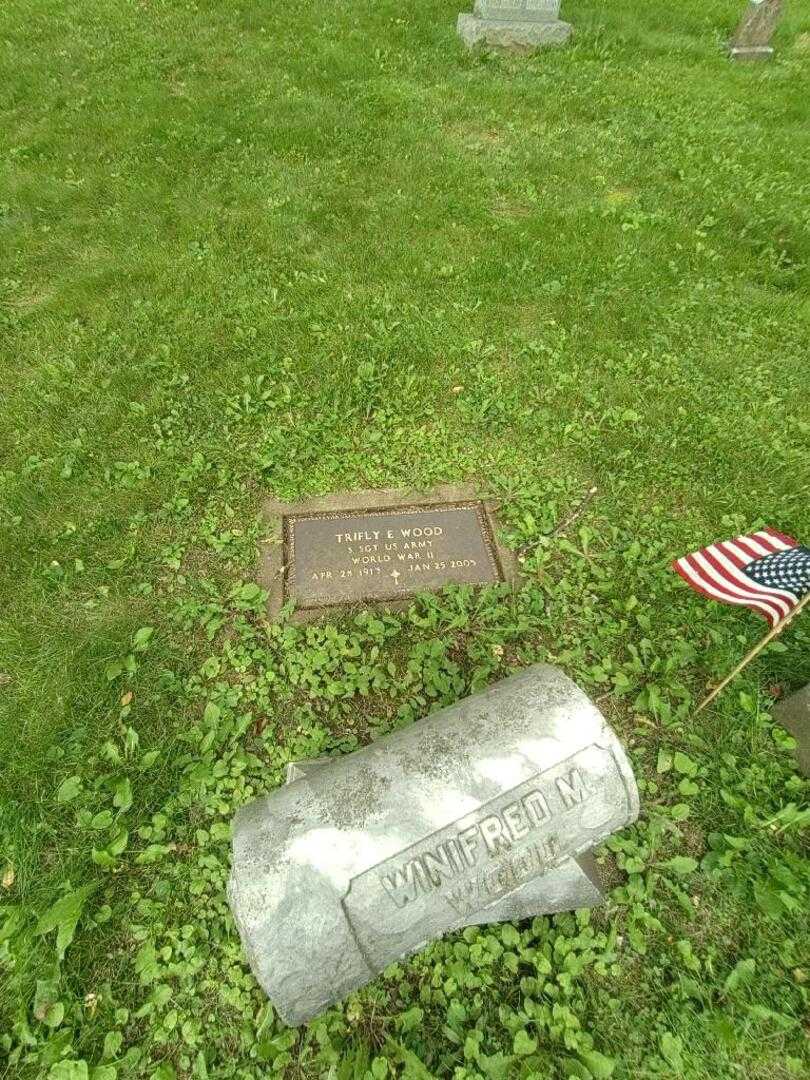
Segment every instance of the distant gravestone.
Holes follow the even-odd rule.
[[[458,18],[457,29],[459,35],[470,50],[481,47],[523,52],[550,45],[562,45],[569,39],[573,29],[571,25],[559,19],[560,0],[475,0],[473,14],[461,13]]]
[[[294,765],[284,786],[240,809],[234,821],[229,900],[250,966],[284,1021],[294,1025],[304,1023],[402,958],[446,932],[466,926],[596,905],[603,896],[590,850],[638,816],[638,792],[631,767],[619,741],[586,695],[558,669],[539,664],[346,756]]]
[[[810,776],[810,684],[776,705],[773,711],[773,718],[793,735],[797,742],[796,755],[799,768],[803,774]]]
[[[738,60],[754,60],[769,59],[774,52],[770,42],[781,15],[783,0],[749,0],[748,5],[729,47],[731,58]]]
[[[488,584],[514,580],[514,556],[499,543],[493,507],[466,487],[441,487],[422,494],[397,490],[368,491],[316,498],[295,504],[267,503],[264,508],[269,530],[261,556],[261,580],[269,595],[270,614],[275,614],[289,601],[300,618],[326,614],[340,606],[403,602],[417,593],[434,590],[451,583]]]

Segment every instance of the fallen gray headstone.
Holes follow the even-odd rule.
[[[461,13],[458,18],[457,27],[458,34],[470,50],[480,47],[524,52],[548,45],[562,45],[569,39],[573,29],[570,24],[559,19],[560,0],[475,0],[473,14]]]
[[[586,695],[558,669],[539,664],[352,754],[297,768],[292,782],[243,808],[235,818],[229,899],[250,965],[281,1016],[289,1024],[301,1024],[373,978],[387,966],[443,934],[470,924],[527,917],[597,903],[601,895],[593,863],[584,855],[638,815],[638,794],[632,771],[619,741]]]
[[[504,901],[492,905],[481,911],[471,905],[466,921],[469,926],[502,921],[519,920],[541,914],[548,914],[597,906],[604,898],[595,859],[590,853],[576,858],[568,859],[538,879],[533,879],[509,895]],[[288,763],[286,773],[286,784],[313,776],[316,771],[331,760],[328,756]]]
[[[739,60],[758,60],[771,58],[774,52],[770,42],[781,15],[782,0],[749,0],[748,4],[729,47],[730,57]]]
[[[810,776],[810,683],[803,688],[775,706],[773,710],[773,718],[782,726],[792,734],[797,741],[796,754],[799,770],[805,775]]]

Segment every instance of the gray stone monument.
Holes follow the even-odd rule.
[[[543,880],[542,893],[530,914],[547,914],[596,906],[604,900],[598,870],[593,854],[587,853],[576,858],[567,860],[565,864],[546,874]],[[515,905],[510,898],[501,904],[497,904],[480,912],[471,912],[466,921],[467,926],[526,917],[523,907]],[[334,759],[326,757],[288,763],[285,783],[290,784],[313,775],[319,768]]]
[[[481,47],[514,51],[530,51],[543,46],[565,44],[573,30],[571,25],[559,19],[560,0],[475,0],[473,14],[460,13],[456,30],[469,49]]]
[[[301,1024],[377,976],[385,967],[443,934],[471,924],[518,919],[598,904],[602,895],[590,850],[637,817],[639,804],[633,772],[617,738],[589,699],[559,669],[539,664],[343,758],[292,765],[287,785],[244,807],[235,817],[229,900],[251,968],[281,1016],[288,1024]]]
[[[810,683],[802,689],[776,705],[773,710],[773,716],[776,721],[793,735],[797,741],[796,754],[799,770],[805,775],[810,776]]]
[[[770,42],[781,15],[782,0],[749,0],[748,4],[734,37],[729,45],[730,55],[735,60],[758,60],[771,58],[774,52]]]

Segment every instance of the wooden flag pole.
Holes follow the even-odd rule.
[[[702,711],[771,641],[777,637],[810,602],[810,593],[809,591],[787,616],[773,626],[769,632],[750,650],[740,662],[704,700],[699,705],[696,712]]]

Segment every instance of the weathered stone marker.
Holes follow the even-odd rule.
[[[729,46],[730,56],[738,60],[753,60],[768,59],[773,56],[774,50],[770,42],[781,15],[782,0],[749,0],[745,13]]]
[[[501,902],[493,904],[482,911],[472,911],[465,920],[468,925],[528,918],[540,913],[548,914],[596,906],[604,899],[594,856],[587,853],[576,858],[568,859],[559,866],[547,872],[538,886],[537,880],[529,882]],[[311,776],[331,759],[325,757],[288,763],[285,783],[289,784]]]
[[[573,30],[571,25],[559,19],[560,0],[475,0],[473,13],[460,13],[456,30],[468,48],[484,47],[514,51],[530,51],[546,45],[562,45],[567,41]]]
[[[613,832],[636,819],[639,803],[633,773],[619,741],[586,696],[558,669],[539,664],[348,756],[295,768],[292,782],[243,808],[235,819],[229,899],[252,970],[286,1023],[301,1024],[436,937],[469,924],[526,917],[598,903],[601,893],[589,851]]]
[[[810,684],[779,703],[773,709],[773,716],[776,721],[793,735],[797,741],[796,754],[799,770],[805,775],[810,776]]]
[[[268,503],[264,508],[271,534],[261,555],[261,579],[269,594],[270,614],[275,614],[290,599],[299,617],[317,616],[343,605],[405,601],[416,593],[433,590],[450,583],[484,584],[515,580],[514,557],[498,541],[493,507],[467,487],[441,487],[422,494],[397,490],[360,492],[313,499],[297,504]]]

